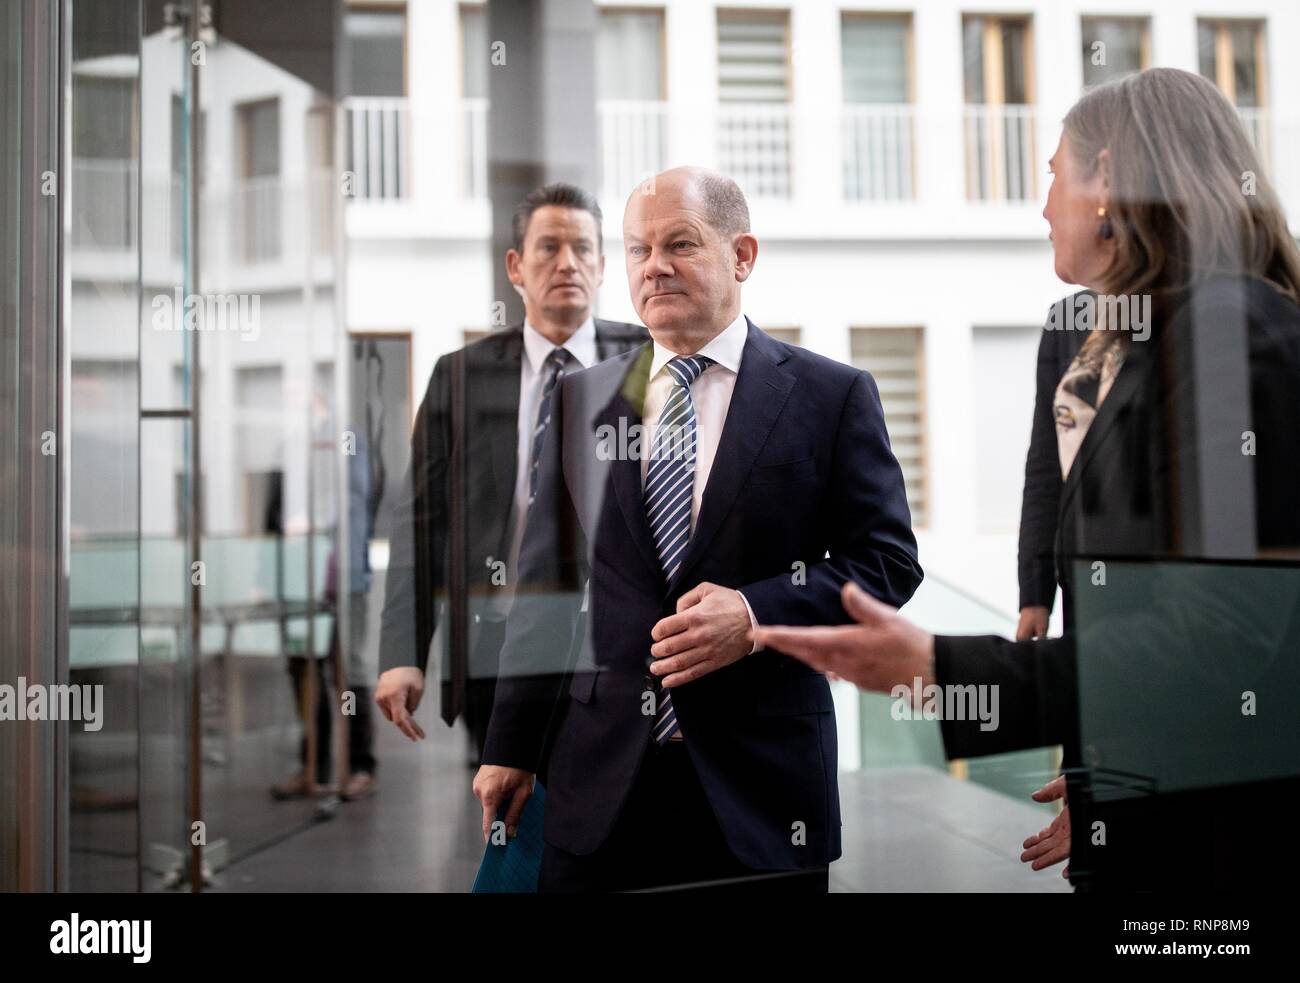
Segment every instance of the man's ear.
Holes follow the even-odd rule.
[[[507,251],[506,258],[506,270],[509,281],[517,287],[522,287],[523,283],[523,278],[521,270],[522,258],[521,254],[512,248]]]
[[[744,282],[751,274],[757,257],[758,249],[757,239],[750,233],[742,233],[737,235],[733,241],[733,247],[735,259],[735,274],[737,282]]]
[[[595,281],[595,286],[600,287],[603,283],[605,268],[605,257],[602,251],[600,256]]]

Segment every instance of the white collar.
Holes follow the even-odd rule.
[[[567,350],[583,369],[597,363],[597,340],[593,317],[588,317],[561,347]],[[524,347],[530,365],[535,374],[540,372],[546,359],[556,346],[525,319],[523,330]]]
[[[695,354],[706,356],[726,369],[738,374],[742,355],[748,334],[748,326],[746,317],[742,312],[730,325],[712,339]],[[653,344],[654,351],[649,378],[653,379],[678,354],[664,347],[656,340]]]

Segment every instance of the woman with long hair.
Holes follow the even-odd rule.
[[[931,636],[849,582],[843,590],[845,608],[859,624],[841,627],[757,629],[757,641],[868,688],[998,686],[1002,718],[990,730],[979,720],[942,720],[945,754],[954,759],[1061,743],[1064,775],[1035,796],[1041,800],[1069,795],[1069,808],[1025,847],[1038,866],[1069,857],[1068,875],[1077,888],[1127,890],[1188,886],[1226,888],[1281,880],[1299,864],[1291,850],[1271,848],[1258,829],[1300,799],[1300,708],[1295,703],[1300,588],[1288,569],[1259,566],[1300,552],[1300,254],[1254,148],[1234,109],[1209,80],[1182,70],[1156,67],[1085,93],[1065,118],[1046,207],[1057,275],[1096,294],[1090,334],[1058,385],[1054,402],[1062,482],[1055,565],[1065,601],[1064,637],[1013,642],[995,637]],[[1080,712],[1122,726],[1134,760],[1158,761],[1159,774],[1132,775],[1109,786],[1101,753],[1081,739]],[[1232,729],[1242,716],[1243,679],[1268,681],[1271,719]],[[1217,561],[1245,561],[1264,571],[1266,589],[1242,590],[1243,572]],[[1224,777],[1225,764],[1240,763],[1240,778]],[[1093,680],[1081,700],[1081,679]]]

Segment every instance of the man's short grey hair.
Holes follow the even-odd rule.
[[[697,189],[703,204],[707,221],[717,232],[726,237],[750,231],[750,217],[746,199],[738,184],[727,176],[713,172],[705,171],[697,174]]]

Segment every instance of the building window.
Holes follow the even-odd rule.
[[[1259,153],[1267,162],[1271,155],[1268,125],[1265,44],[1265,27],[1262,21],[1201,19],[1198,23],[1198,57],[1200,74],[1216,83],[1237,110]]]
[[[491,54],[488,36],[486,7],[482,5],[462,5],[460,9],[462,105],[461,112],[461,182],[463,195],[472,199],[487,198],[487,142],[488,74]]]
[[[406,15],[404,7],[387,9],[350,9],[345,13],[346,61],[349,70],[348,95],[364,97],[400,97],[406,94],[405,38],[406,34]]]
[[[789,13],[782,11],[755,11],[719,10],[717,24],[719,107],[719,167],[737,181],[748,195],[758,197],[790,198],[791,191]]]
[[[845,13],[842,18],[841,47],[844,109],[843,131],[845,196],[850,199],[905,200],[914,196],[913,146],[914,138],[912,27],[909,15],[870,15]]]
[[[136,110],[138,78],[125,75],[120,78],[79,74],[79,84],[71,86],[72,111],[71,144],[73,183],[77,190],[78,213],[71,225],[71,246],[80,249],[122,251],[131,249],[136,241],[138,209],[138,166],[133,156],[132,139],[140,133]]]
[[[913,526],[928,525],[928,495],[923,357],[923,329],[916,327],[885,328],[853,328],[851,332],[851,363],[871,374],[878,388],[892,449],[902,468]]]
[[[1084,87],[1088,88],[1143,70],[1150,65],[1149,19],[1140,18],[1084,17],[1082,21],[1082,58]]]
[[[964,115],[967,197],[973,200],[1031,200],[1037,196],[1034,144],[1032,44],[1030,19],[1021,17],[966,16],[963,21],[964,85],[966,106]]]
[[[406,7],[397,5],[390,7],[354,7],[345,13],[345,63],[347,67],[347,170],[353,177],[353,196],[365,199],[400,199],[409,196],[408,160],[409,124],[406,97]]]
[[[280,105],[278,99],[267,99],[236,106],[239,133],[237,172],[241,177],[236,193],[238,205],[235,211],[239,226],[238,239],[244,261],[259,262],[278,259],[281,253],[282,189],[280,175]]]
[[[664,168],[666,159],[666,122],[664,52],[664,16],[662,11],[605,9],[599,12],[596,53],[597,71],[597,117],[599,138],[598,187],[601,198],[624,200],[633,187]]]

